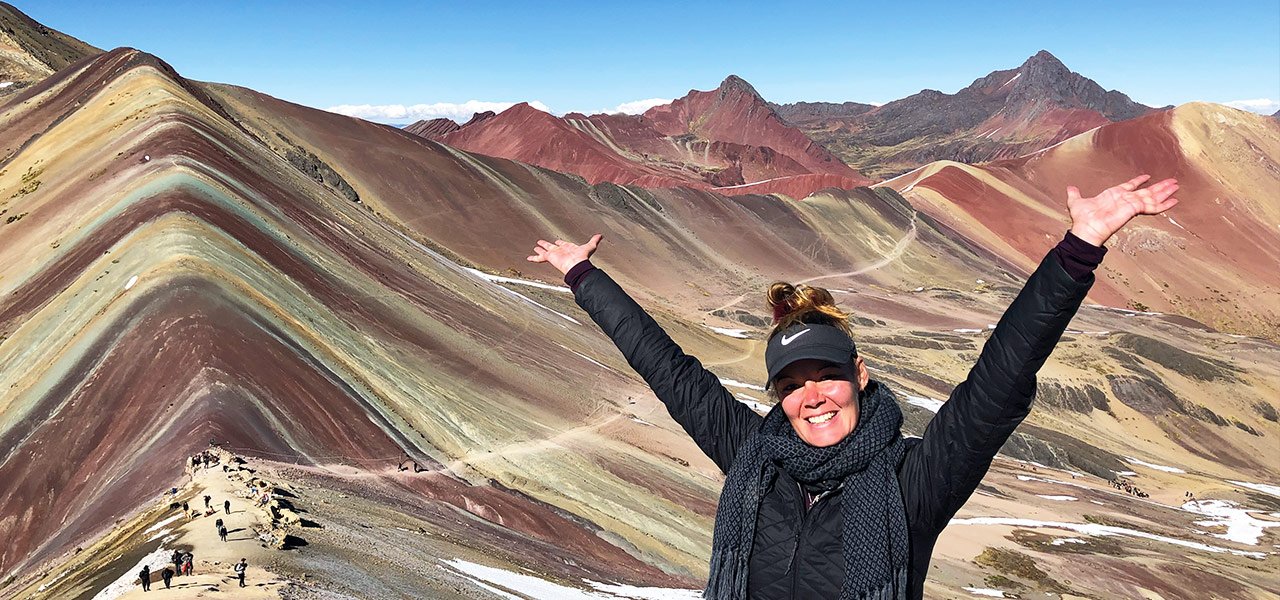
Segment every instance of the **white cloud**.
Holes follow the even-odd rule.
[[[580,110],[570,111],[570,113],[579,113],[587,115],[606,114],[621,114],[636,115],[641,114],[653,107],[671,103],[673,100],[661,98],[651,98],[622,103],[612,108],[605,108],[593,110]]]
[[[671,103],[672,99],[656,98],[645,99],[621,103],[615,109],[603,111],[612,114],[618,113],[629,114],[641,114],[653,107]]]
[[[1280,109],[1280,101],[1266,98],[1259,99],[1239,100],[1222,103],[1227,106],[1260,114],[1267,115],[1273,114]]]
[[[448,118],[462,124],[470,119],[474,113],[488,111],[501,112],[516,104],[515,102],[495,102],[472,100],[462,103],[441,103],[408,105],[398,104],[377,105],[365,104],[356,105],[350,104],[339,105],[326,108],[327,111],[374,121],[391,122],[409,122],[426,119],[441,118]],[[532,101],[528,104],[536,109],[551,113],[550,108],[540,101]]]

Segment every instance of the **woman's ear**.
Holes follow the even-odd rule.
[[[865,389],[869,382],[869,372],[862,357],[857,357],[855,361],[855,368],[859,392]]]

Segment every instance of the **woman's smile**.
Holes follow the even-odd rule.
[[[816,359],[794,361],[780,372],[773,385],[781,398],[783,409],[796,432],[803,441],[812,446],[825,447],[838,443],[851,433],[857,425],[859,413],[857,391],[861,386],[857,363],[838,364]]]

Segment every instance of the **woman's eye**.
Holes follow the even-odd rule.
[[[781,391],[784,395],[796,390],[799,386],[795,384],[786,384],[781,387]]]

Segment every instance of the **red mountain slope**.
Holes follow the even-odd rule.
[[[1144,219],[1120,232],[1109,244],[1112,250],[1092,294],[1106,304],[1186,314],[1220,329],[1271,337],[1280,329],[1280,247],[1276,232],[1280,209],[1274,201],[1280,185],[1280,126],[1273,119],[1214,104],[1194,103],[1105,126],[1028,157],[972,166],[942,160],[887,182],[917,206],[966,235],[1028,269],[1049,239],[1060,235],[1065,225],[1062,209],[1067,185],[1076,185],[1088,196],[1139,173],[1179,179],[1181,204],[1161,217]]]
[[[683,186],[698,189],[713,189],[728,194],[777,192],[800,199],[826,187],[851,188],[870,182],[795,129],[785,124],[746,82],[732,75],[716,91],[704,92],[694,91],[669,105],[656,107],[643,115],[583,115],[575,112],[558,119],[522,103],[493,118],[476,119],[437,139],[452,146],[472,152],[516,160],[582,176],[592,183],[608,182],[655,187]]]

